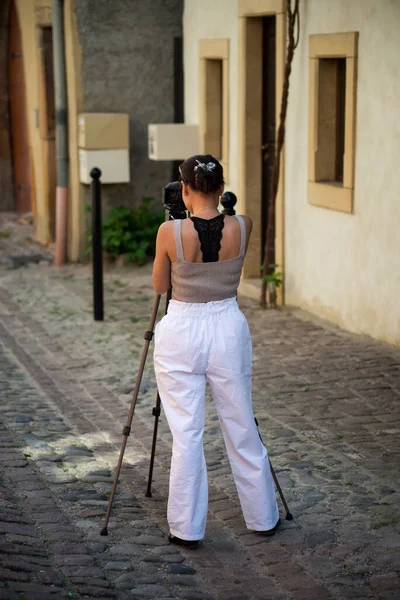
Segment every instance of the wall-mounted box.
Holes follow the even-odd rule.
[[[102,173],[100,180],[102,184],[126,183],[130,182],[129,149],[93,150],[79,149],[80,179],[81,183],[89,184],[93,181],[90,175],[91,170],[95,167],[99,168]]]
[[[83,113],[78,116],[78,147],[84,149],[95,150],[129,149],[129,116],[126,114],[100,113]]]
[[[176,124],[148,124],[148,155],[151,160],[183,160],[194,155],[199,154],[199,136],[198,125]]]

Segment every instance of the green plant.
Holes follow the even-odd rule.
[[[267,274],[263,274],[263,280],[267,283],[273,283],[275,286],[275,288],[279,288],[282,284],[283,280],[282,275],[282,273],[277,271],[279,265],[275,264],[271,264],[267,266],[271,269],[271,273]],[[263,267],[260,268],[263,270]]]
[[[150,257],[154,257],[155,253],[155,244],[157,231],[165,216],[163,210],[155,211],[151,206],[152,198],[146,196],[142,201],[141,205],[134,209],[124,206],[119,206],[111,210],[110,214],[102,222],[102,248],[114,259],[123,254],[126,262],[134,262],[140,265],[145,264]],[[88,251],[90,251],[92,236],[89,232],[88,239]]]

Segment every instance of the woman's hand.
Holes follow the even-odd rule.
[[[160,295],[168,291],[171,286],[171,263],[168,252],[168,247],[171,242],[171,233],[173,238],[173,221],[167,221],[161,225],[158,231],[156,242],[156,254],[153,266],[152,282],[155,292]]]

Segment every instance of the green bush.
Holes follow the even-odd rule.
[[[155,211],[151,206],[152,198],[145,196],[140,206],[134,209],[124,206],[119,206],[111,210],[110,214],[102,221],[102,246],[104,251],[114,258],[124,254],[126,262],[134,262],[140,265],[145,264],[149,258],[155,257],[155,249],[156,235],[160,224],[164,221],[165,215],[164,211]],[[91,234],[89,234],[88,244],[91,246]]]

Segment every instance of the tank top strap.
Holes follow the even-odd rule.
[[[246,241],[246,229],[244,221],[241,215],[234,215],[237,220],[239,221],[241,232],[241,239],[239,256],[244,257],[245,253]]]
[[[181,233],[182,227],[182,220],[180,219],[175,219],[174,222],[174,233],[177,256],[177,260],[180,262],[184,262],[184,257],[182,241]]]

